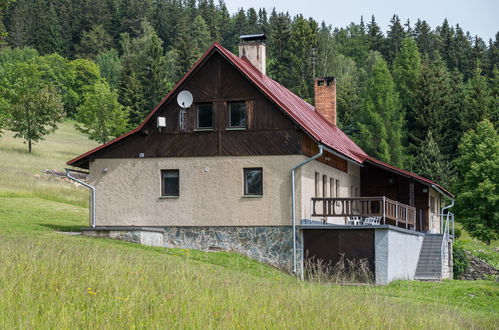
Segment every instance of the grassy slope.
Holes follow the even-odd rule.
[[[493,266],[499,269],[499,240],[493,241],[488,245],[476,239],[470,237],[469,233],[462,229],[461,237],[457,241],[462,245],[464,249],[472,252],[476,256],[484,260]],[[462,227],[458,226],[460,228]]]
[[[87,224],[86,192],[63,181],[34,178],[34,174],[45,168],[62,169],[65,161],[93,145],[73,132],[67,123],[62,130],[35,148],[35,155],[26,155],[19,141],[13,141],[8,137],[0,141],[0,328],[24,327],[61,328],[103,327],[107,328],[140,327],[167,328],[171,327],[204,328],[234,327],[256,328],[351,327],[430,328],[495,327],[499,314],[499,284],[488,281],[471,282],[447,281],[442,283],[398,282],[386,287],[341,287],[302,282],[271,268],[241,256],[228,253],[208,253],[176,249],[151,248],[123,242],[58,234],[53,229],[71,230]]]

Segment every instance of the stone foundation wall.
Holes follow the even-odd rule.
[[[287,271],[292,270],[293,256],[293,239],[291,226],[249,226],[245,227],[209,226],[186,227],[182,226],[148,228],[144,227],[103,227],[85,230],[83,234],[89,236],[112,238],[152,246],[160,246],[168,248],[178,248],[193,249],[205,251],[229,251],[239,253]],[[297,255],[297,260],[301,262],[301,235],[298,234]]]

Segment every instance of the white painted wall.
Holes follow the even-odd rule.
[[[386,285],[395,280],[413,280],[414,278],[424,237],[415,233],[410,234],[395,230],[389,229],[377,229],[375,232],[375,268],[376,284]]]

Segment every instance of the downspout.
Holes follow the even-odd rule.
[[[451,204],[441,209],[441,215],[443,215],[444,210],[445,210],[449,209],[453,207],[455,203],[455,199],[453,198],[452,198],[446,194],[439,188],[433,184],[432,183],[431,187],[438,192],[444,196],[451,200]],[[453,226],[452,230],[453,238],[454,236],[454,221],[452,225]]]
[[[71,176],[70,172],[75,172],[87,174],[89,173],[81,171],[65,168],[66,174],[67,177],[72,180],[90,189],[91,191],[91,203],[90,208],[91,206],[90,223],[92,228],[95,228],[96,224],[96,213],[95,209],[96,199],[96,191],[95,187],[76,178],[72,176]]]
[[[297,243],[296,224],[296,204],[295,181],[295,173],[297,169],[314,160],[322,156],[324,151],[324,147],[320,144],[318,145],[319,151],[317,154],[293,167],[291,171],[292,181],[292,215],[293,237],[293,273],[296,274],[297,272],[297,255],[296,251],[297,247],[296,248]]]

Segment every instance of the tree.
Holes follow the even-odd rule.
[[[459,146],[459,156],[455,161],[459,176],[455,183],[454,188],[457,195],[455,210],[456,215],[470,235],[479,239],[488,244],[499,237],[499,137],[491,121],[485,120],[478,124],[476,128],[465,133]]]
[[[3,99],[0,105],[4,109],[2,113],[8,113],[8,128],[16,133],[13,137],[24,139],[28,144],[28,152],[31,153],[33,144],[45,139],[46,135],[57,129],[57,124],[63,120],[64,116],[64,111],[62,101],[60,96],[52,85],[45,83],[41,78],[41,73],[38,66],[33,63],[23,63],[19,62],[6,67],[0,85],[0,99]]]
[[[95,59],[97,55],[106,51],[112,47],[113,40],[110,34],[106,31],[102,25],[95,25],[88,31],[84,32],[80,43],[77,47],[78,55],[85,58]]]
[[[428,23],[424,20],[420,20],[418,19],[415,25],[413,32],[414,37],[417,44],[421,53],[422,54],[427,56],[431,59],[435,59],[435,53],[438,52],[438,41],[436,36],[431,29]]]
[[[111,89],[115,90],[119,88],[118,87],[121,75],[122,69],[122,63],[121,59],[118,54],[117,50],[113,48],[96,56],[96,63],[99,67],[101,75],[109,84]]]
[[[85,93],[83,103],[78,109],[76,119],[79,123],[74,126],[80,131],[89,135],[89,138],[103,144],[125,132],[127,125],[127,111],[117,102],[117,93],[111,90],[106,82],[99,82],[94,85],[92,90]]]
[[[392,73],[400,98],[402,110],[404,116],[411,111],[414,103],[414,94],[419,77],[421,73],[421,60],[416,43],[413,39],[407,38],[402,41],[402,46],[399,53],[398,52],[394,60]]]
[[[450,164],[441,152],[437,144],[433,138],[431,131],[429,131],[427,136],[422,145],[417,152],[415,159],[415,163],[412,170],[417,174],[432,180],[446,187],[449,187],[453,173]]]
[[[367,25],[367,38],[369,45],[369,49],[372,51],[376,51],[380,52],[383,50],[384,42],[384,35],[376,21],[374,15],[372,15],[371,20]]]
[[[465,131],[475,127],[478,122],[484,119],[492,119],[492,112],[497,110],[497,104],[494,104],[494,100],[488,83],[486,77],[483,76],[480,68],[478,65],[473,72],[471,79],[469,79],[466,85],[465,95],[464,121],[465,125],[464,127]]]
[[[383,53],[387,62],[390,64],[392,63],[396,55],[399,51],[402,45],[402,42],[406,36],[406,34],[398,16],[394,14],[391,20],[390,19],[390,24],[389,29],[387,32],[387,36],[385,44],[385,48]]]
[[[454,129],[451,127],[447,127],[445,121],[447,113],[451,112],[452,96],[451,79],[444,63],[439,59],[430,62],[426,57],[422,64],[422,69],[414,95],[414,101],[412,109],[407,115],[407,121],[409,149],[413,154],[418,150],[427,136],[430,130],[434,139],[441,149],[445,144],[442,132],[447,129]]]
[[[387,64],[379,54],[373,54],[374,60],[374,65],[372,71],[369,76],[363,95],[363,109],[359,116],[358,121],[359,132],[355,137],[359,145],[369,154],[391,164],[402,167],[404,162],[404,149],[402,143],[402,129],[404,125],[404,119],[400,110],[400,104],[393,80],[388,69]]]

